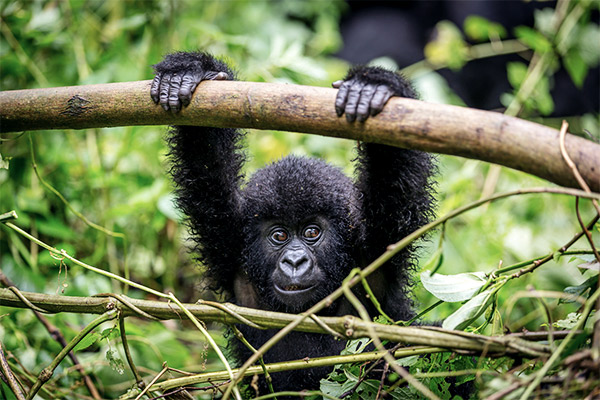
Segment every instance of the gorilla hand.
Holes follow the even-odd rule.
[[[353,67],[349,72],[345,80],[337,81],[332,84],[334,88],[339,88],[335,102],[336,115],[341,116],[345,113],[348,122],[352,122],[356,120],[363,122],[370,116],[374,116],[382,111],[389,98],[393,96],[397,96],[411,98],[418,98],[417,94],[409,82],[400,74],[377,67]]]
[[[204,80],[227,80],[231,78],[227,72],[206,70],[200,57],[197,61],[190,62],[189,58],[183,60],[179,52],[166,57],[162,62],[154,66],[156,73],[151,85],[151,97],[154,102],[161,105],[166,111],[170,110],[175,113],[181,110],[182,106],[187,106],[190,102],[194,91],[199,83]]]

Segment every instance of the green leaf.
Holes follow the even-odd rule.
[[[549,115],[553,111],[554,107],[554,102],[550,93],[550,85],[548,77],[541,77],[538,81],[533,94],[531,95],[537,110],[543,115]]]
[[[549,40],[539,32],[534,29],[530,27],[523,26],[519,26],[515,28],[515,34],[520,41],[532,49],[537,52],[544,53],[548,52],[552,50],[552,46]]]
[[[343,394],[352,389],[355,385],[358,380],[358,378],[353,375],[348,373],[345,370],[347,379],[343,383],[328,381],[330,380],[322,379],[320,382],[320,390],[324,393],[339,398]]]
[[[569,286],[564,289],[564,293],[571,295],[566,299],[559,299],[559,303],[570,303],[574,302],[576,297],[581,296],[589,289],[594,288],[597,286],[598,279],[598,275],[596,275],[591,277],[581,284],[577,286]]]
[[[572,329],[576,326],[582,314],[578,313],[573,312],[575,313],[570,313],[568,314],[566,319],[560,320],[553,323],[553,327],[560,328],[568,330]]]
[[[420,356],[413,355],[415,356],[410,356],[401,358],[396,360],[396,364],[405,367],[409,367],[413,365],[418,361]]]
[[[2,158],[2,154],[0,152],[0,169],[9,169],[9,160],[12,158],[10,157]]]
[[[524,63],[520,62],[508,62],[507,65],[507,76],[510,83],[513,88],[518,89],[521,85],[527,74],[527,67]]]
[[[359,338],[361,339],[356,339],[348,341],[345,348],[341,351],[340,355],[345,355],[358,354],[363,352],[366,347],[370,342],[370,338]]]
[[[77,352],[78,351],[86,349],[100,340],[101,336],[99,333],[93,332],[84,337],[74,348],[73,351]]]
[[[109,340],[118,338],[120,334],[119,329],[116,327],[113,327],[105,329],[101,332],[101,339],[104,340]]]
[[[563,59],[563,64],[568,73],[576,87],[581,88],[583,87],[583,84],[588,71],[588,67],[585,62],[581,55],[579,51],[573,51],[566,55]]]
[[[461,330],[467,327],[487,309],[491,303],[494,297],[496,291],[492,289],[483,292],[474,297],[462,306],[456,311],[444,320],[442,327],[445,329]]]
[[[578,49],[580,55],[588,67],[592,68],[596,66],[600,63],[600,26],[596,24],[590,24],[584,27],[583,27],[579,38]]]
[[[430,271],[424,271],[421,275],[421,281],[425,289],[442,301],[451,302],[456,302],[468,300],[476,294],[483,286],[487,281],[485,272],[476,272],[464,273],[453,275],[444,275],[437,273],[432,276]]]
[[[448,21],[442,21],[436,25],[436,32],[435,39],[426,44],[424,51],[425,56],[427,60],[434,65],[439,66],[446,66],[451,69],[456,70],[460,69],[467,61],[467,45],[464,41],[460,31],[454,24]]]
[[[463,26],[465,34],[470,38],[477,41],[485,41],[504,38],[507,34],[506,29],[500,24],[488,20],[488,19],[475,15],[471,15],[466,18]]]

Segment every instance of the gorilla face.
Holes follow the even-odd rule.
[[[360,204],[359,195],[351,180],[337,168],[319,160],[291,156],[269,165],[255,173],[243,190],[242,214],[245,218],[242,225],[244,240],[241,263],[247,280],[251,285],[243,284],[233,291],[237,300],[244,299],[246,304],[259,304],[265,308],[278,311],[297,312],[305,310],[335,290],[356,263],[356,251],[360,233]],[[247,294],[253,291],[257,292],[253,300]]]
[[[275,224],[269,227],[264,233],[267,249],[277,255],[271,278],[274,293],[281,302],[292,308],[300,308],[311,301],[318,292],[319,287],[323,280],[324,274],[317,258],[317,254],[327,233],[323,231],[322,223],[312,221],[292,227],[280,224]]]
[[[274,220],[268,219],[259,223],[250,235],[244,258],[245,275],[256,293],[254,301],[248,297],[249,285],[241,285],[235,294],[237,299],[243,298],[248,302],[273,310],[291,312],[302,312],[322,299],[336,289],[355,265],[353,258],[354,247],[345,232],[340,232],[339,224],[335,219],[327,218],[323,215],[314,215],[294,221],[288,218]]]

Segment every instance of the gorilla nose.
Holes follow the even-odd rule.
[[[285,254],[281,260],[280,266],[282,271],[286,275],[291,278],[299,278],[308,272],[309,272],[312,267],[312,263],[310,259],[304,250],[290,250]]]

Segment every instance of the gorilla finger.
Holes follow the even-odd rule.
[[[343,83],[345,81],[341,80],[336,80],[338,81],[332,82],[332,87],[335,88],[340,88],[340,87]]]
[[[361,96],[362,89],[364,88],[365,84],[361,82],[354,81],[349,90],[345,110],[347,122],[353,122],[356,118],[357,107]]]
[[[366,84],[363,88],[360,94],[360,98],[357,105],[356,109],[357,119],[360,122],[364,122],[368,118],[370,111],[370,105],[377,86],[374,84]]]
[[[169,86],[169,90],[168,101],[170,109],[174,112],[178,112],[181,108],[181,102],[179,99],[183,76],[175,73],[171,77]]]
[[[379,85],[376,90],[371,100],[370,108],[370,112],[373,117],[383,110],[384,105],[386,104],[389,99],[393,95],[393,91],[387,86],[383,85]]]
[[[159,101],[164,110],[167,111],[169,110],[169,95],[170,79],[170,75],[166,74],[162,77],[160,84],[159,91]]]
[[[348,93],[351,85],[351,81],[344,81],[340,87],[338,92],[336,96],[335,105],[336,113],[339,118],[342,114],[343,115],[347,100]]]
[[[227,80],[229,75],[225,72],[210,71],[206,71],[200,80]]]
[[[192,95],[201,79],[198,74],[185,73],[182,78],[180,88],[178,92],[178,97],[182,104],[187,107],[191,101]]]
[[[159,91],[162,74],[157,74],[152,81],[150,93],[152,99],[154,103],[158,104],[159,100]]]

